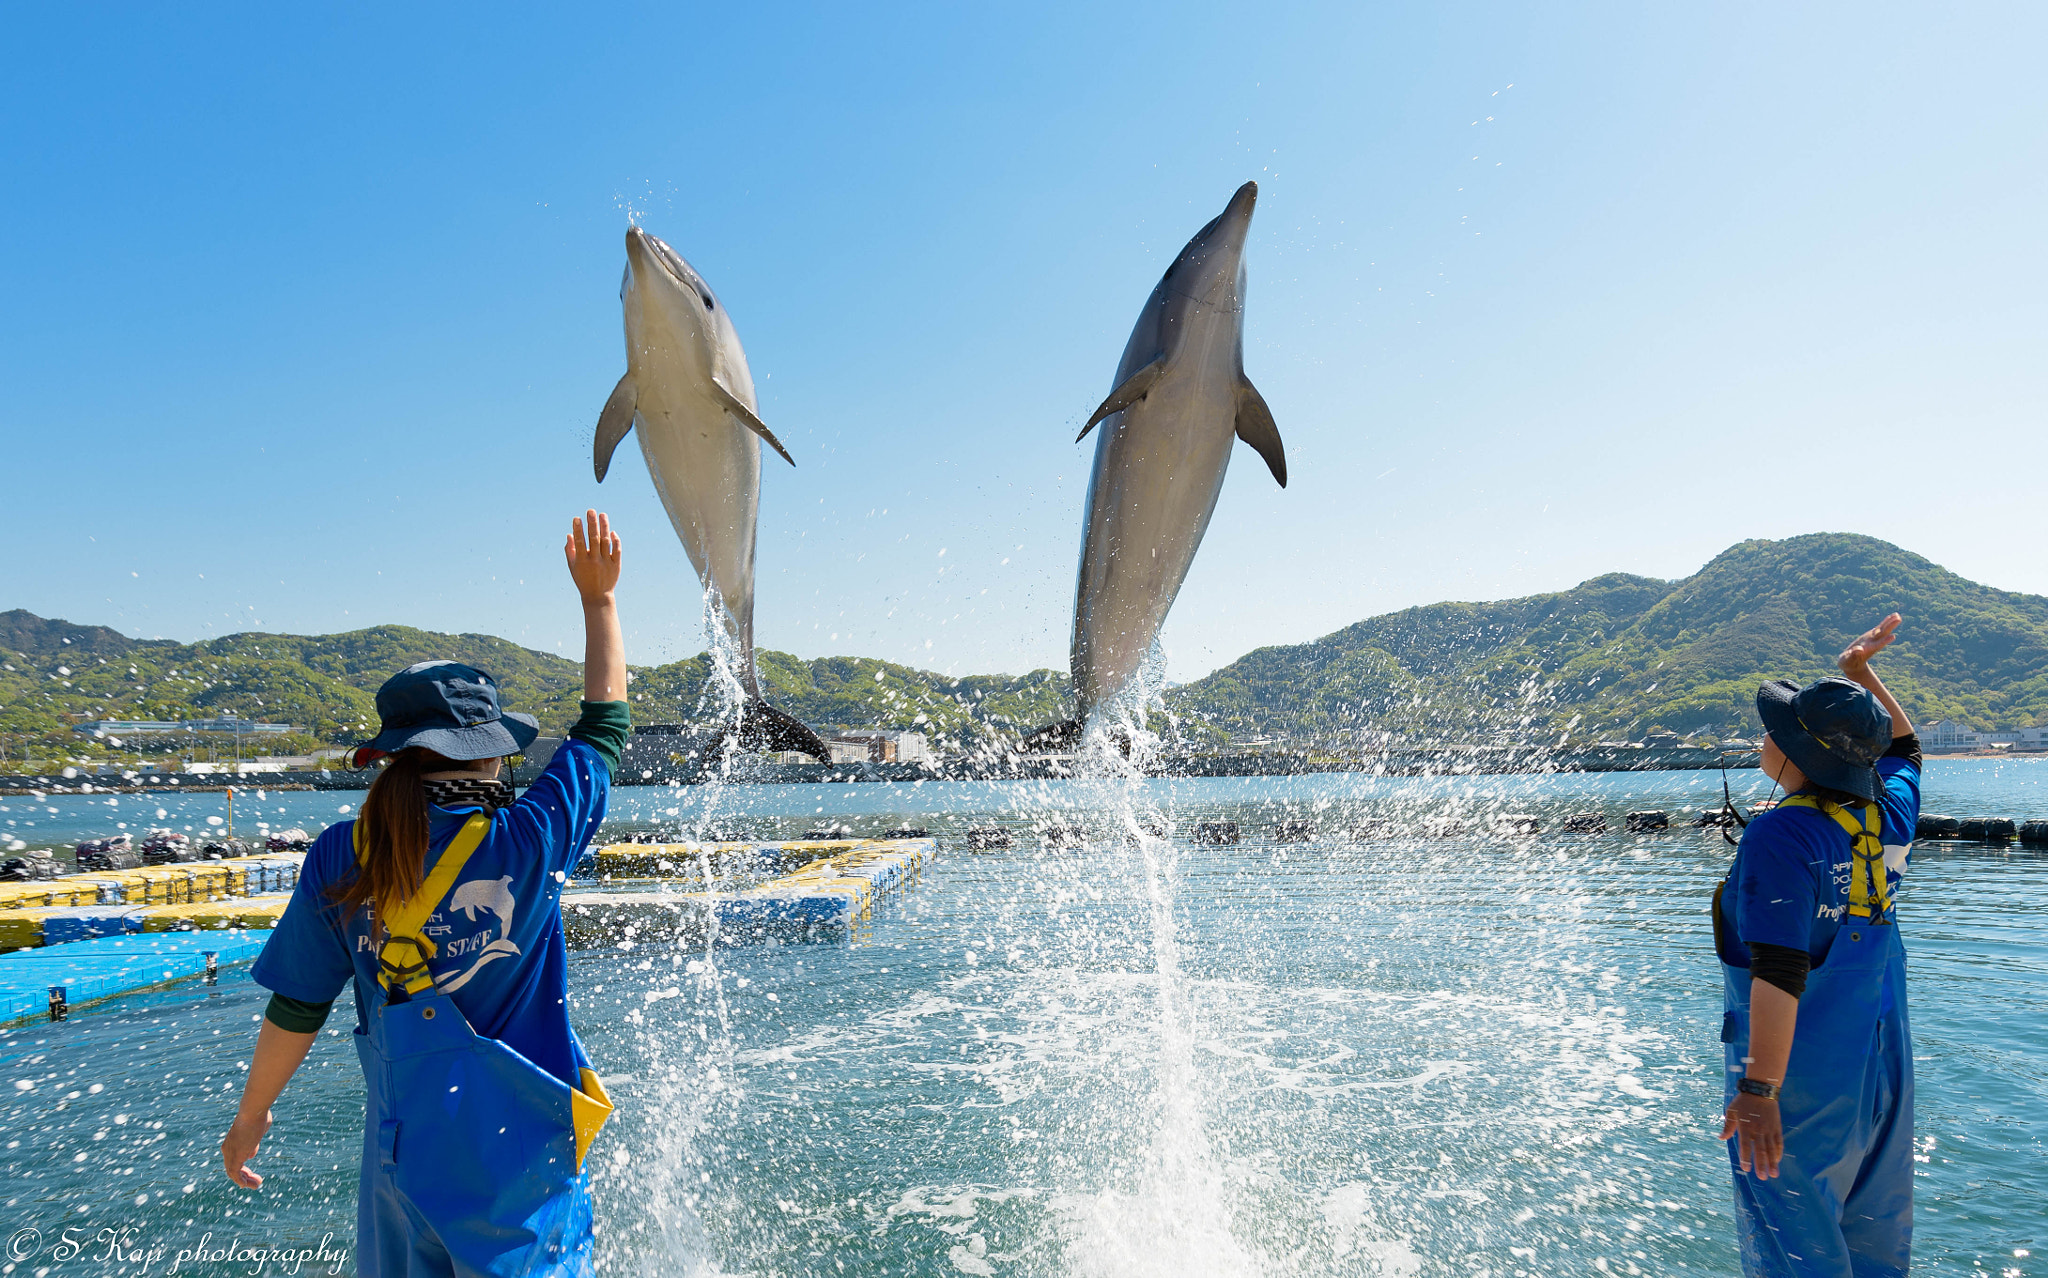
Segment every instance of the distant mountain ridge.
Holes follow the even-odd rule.
[[[1879,539],[1839,533],[1740,543],[1679,582],[1609,573],[1560,592],[1487,603],[1440,603],[1370,618],[1308,643],[1259,649],[1165,697],[1190,742],[1264,736],[1355,747],[1383,733],[1413,740],[1590,740],[1650,732],[1753,734],[1752,692],[1764,678],[1809,679],[1831,671],[1834,652],[1889,610],[1905,613],[1903,637],[1883,659],[1886,677],[1918,722],[1948,717],[1984,729],[2048,723],[2048,598],[1985,588]],[[103,626],[74,625],[17,610],[0,614],[0,752],[78,753],[86,742],[69,728],[78,719],[191,719],[228,713],[296,724],[302,731],[265,749],[295,749],[360,740],[374,728],[374,689],[393,672],[418,660],[449,656],[488,669],[502,682],[508,706],[536,714],[551,734],[573,722],[580,690],[580,663],[483,634],[448,635],[391,625],[321,637],[243,633],[195,644],[130,638]],[[1071,688],[1063,671],[954,677],[863,657],[800,658],[766,649],[757,654],[763,692],[780,707],[823,730],[860,726],[914,728],[958,746],[995,744],[1071,714]],[[702,656],[634,671],[635,718],[647,723],[699,716],[711,666]]]
[[[258,721],[288,722],[301,731],[253,741],[265,751],[286,752],[360,741],[375,731],[374,691],[392,673],[418,661],[450,657],[488,671],[499,680],[506,707],[537,715],[547,733],[560,735],[576,718],[581,691],[581,663],[483,634],[450,635],[391,625],[320,637],[245,632],[195,644],[131,638],[106,627],[68,623],[17,610],[0,613],[0,766],[29,752],[51,757],[79,752],[91,743],[70,729],[79,720],[188,720],[231,714]],[[915,729],[965,745],[1007,740],[1061,716],[1071,699],[1066,676],[1046,669],[1019,676],[948,676],[869,658],[836,657],[807,660],[762,649],[756,659],[764,692],[778,706],[819,728],[884,727]],[[636,719],[643,723],[695,719],[714,708],[704,703],[711,670],[708,655],[632,671]]]
[[[1766,678],[1810,679],[1834,672],[1833,658],[1850,639],[1893,610],[1905,614],[1900,640],[1881,658],[1884,676],[1916,723],[1952,718],[1980,728],[2033,726],[2048,720],[2048,598],[1983,587],[1880,539],[1850,534],[1814,534],[1777,541],[1745,541],[1723,552],[1692,576],[1673,582],[1620,574],[1599,576],[1567,591],[1488,603],[1444,603],[1373,617],[1310,643],[1258,650],[1167,696],[1169,707],[1222,731],[1340,739],[1368,729],[1432,738],[1638,735],[1653,730],[1749,735],[1756,730],[1753,691]]]

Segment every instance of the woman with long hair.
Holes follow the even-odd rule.
[[[326,829],[309,851],[293,898],[253,969],[254,980],[272,991],[235,1121],[220,1147],[229,1178],[250,1189],[264,1181],[249,1165],[272,1121],[270,1107],[304,1059],[339,992],[353,979],[357,1020],[354,1037],[368,1090],[359,1199],[357,1269],[362,1275],[589,1275],[593,1218],[581,1161],[612,1107],[567,1018],[567,968],[559,893],[606,814],[611,777],[629,733],[623,643],[614,599],[621,545],[606,516],[593,511],[572,525],[564,553],[584,611],[586,646],[582,715],[537,780],[517,799],[502,772],[539,734],[535,718],[502,711],[494,678],[456,661],[423,661],[388,679],[376,695],[382,730],[356,751],[356,766],[386,760],[356,819]]]

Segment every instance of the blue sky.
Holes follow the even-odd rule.
[[[1073,434],[1104,393],[1139,306],[1174,253],[1250,177],[1262,184],[1250,249],[1246,363],[1286,439],[1292,486],[1281,492],[1243,447],[1165,637],[1175,678],[1409,604],[1556,590],[1606,570],[1680,577],[1735,540],[1832,529],[1877,534],[1990,585],[2048,594],[2038,487],[2045,466],[2043,12],[2038,6],[1041,6],[916,8],[391,6],[13,7],[0,63],[0,409],[9,549],[0,605],[188,640],[248,628],[319,633],[387,621],[581,647],[557,546],[570,513],[601,504],[629,538],[624,607],[635,661],[696,651],[697,588],[633,448],[602,487],[591,480],[591,428],[624,360],[616,292],[629,216],[672,243],[720,292],[746,345],[766,419],[800,462],[764,466],[757,640],[804,656],[863,653],[962,673],[1063,665],[1088,458]]]

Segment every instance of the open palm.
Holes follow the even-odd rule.
[[[591,510],[583,520],[572,519],[571,529],[564,546],[568,568],[580,596],[586,600],[603,598],[614,591],[620,576],[621,540],[609,525],[608,515]]]
[[[1875,627],[1861,635],[1840,654],[1837,661],[1838,667],[1847,673],[1864,668],[1874,656],[1892,643],[1903,617],[1896,612],[1887,616]]]

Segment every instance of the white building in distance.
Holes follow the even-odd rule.
[[[925,734],[913,731],[876,729],[844,731],[826,743],[832,752],[831,763],[876,762],[928,763],[932,758]]]
[[[74,724],[72,730],[81,734],[105,736],[132,736],[189,733],[211,733],[277,735],[291,732],[294,725],[253,721],[230,714],[213,719],[181,721],[148,721],[102,720]]]
[[[1985,732],[1968,728],[1953,721],[1944,720],[1919,727],[1918,734],[1924,753],[1949,753],[2003,749],[2014,752],[2033,752],[2048,751],[2048,726]]]

